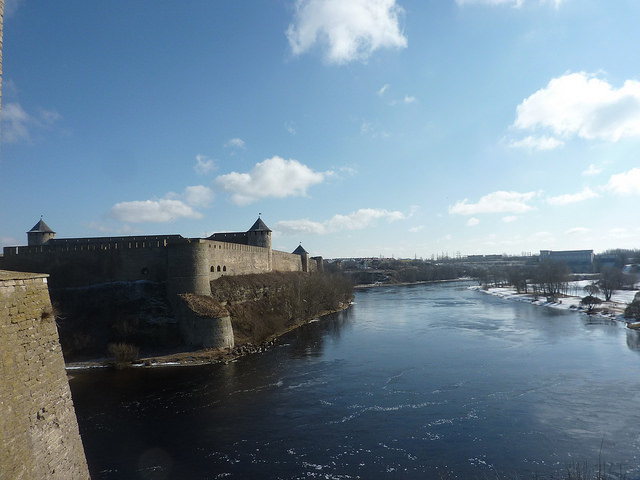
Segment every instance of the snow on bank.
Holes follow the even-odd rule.
[[[580,311],[586,313],[586,308],[580,307],[580,301],[582,297],[587,295],[582,288],[588,284],[593,282],[585,281],[578,281],[576,282],[570,282],[568,290],[571,294],[561,298],[556,302],[549,302],[545,296],[537,297],[530,293],[526,294],[519,293],[512,287],[495,287],[471,286],[469,289],[482,292],[508,300],[519,301],[558,309]],[[633,299],[635,295],[640,290],[631,290],[627,291],[616,291],[612,296],[611,301],[600,304],[594,314],[605,318],[616,320],[627,323],[627,320],[623,317],[623,313],[626,307]]]

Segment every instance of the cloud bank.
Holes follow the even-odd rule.
[[[393,0],[297,0],[293,24],[289,25],[286,34],[292,53],[298,55],[307,52],[317,44],[321,45],[325,50],[325,61],[335,64],[345,64],[355,60],[366,61],[374,51],[383,48],[406,48],[407,39],[400,30],[398,17],[403,13],[403,9]]]

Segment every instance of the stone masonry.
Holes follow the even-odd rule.
[[[60,480],[89,479],[89,474],[70,391],[56,325],[48,291],[47,274],[18,273],[0,270],[0,480],[32,480],[47,479]]]

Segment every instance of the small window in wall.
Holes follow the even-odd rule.
[[[147,276],[149,273],[149,272],[148,268],[145,267],[141,269],[141,273],[143,276]]]
[[[218,264],[217,269],[217,271],[220,272],[221,270],[221,268]]]
[[[210,268],[210,272],[214,272],[215,270],[214,266],[211,266]]]
[[[226,270],[226,266],[223,266],[223,272],[226,272],[227,268]]]

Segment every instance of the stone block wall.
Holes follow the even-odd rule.
[[[47,479],[60,480],[89,479],[89,474],[77,423],[55,321],[48,292],[47,275],[0,271],[0,480],[16,480]]]
[[[59,242],[53,245],[5,248],[5,255],[0,267],[8,270],[47,273],[51,276],[50,288],[67,288],[119,281],[130,281],[145,280],[157,282],[167,281],[167,248],[161,244],[142,241],[138,242],[129,241],[109,244],[91,243],[77,243],[69,245]]]
[[[290,271],[303,271],[303,264],[301,256],[280,251],[273,250],[273,271],[287,272]]]

